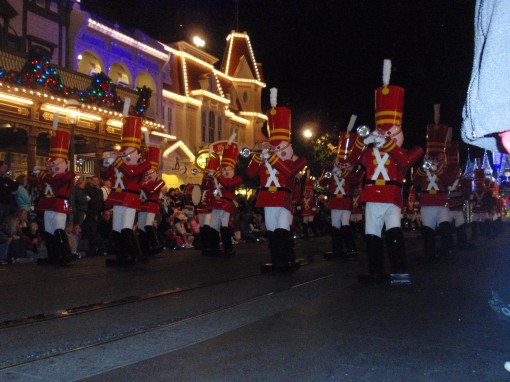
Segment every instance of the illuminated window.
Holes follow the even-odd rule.
[[[206,127],[207,123],[206,118],[206,114],[207,113],[203,112],[201,114],[201,138],[202,144],[205,144],[206,140]]]
[[[209,114],[209,143],[213,143],[215,140],[215,116],[214,112],[210,111]]]
[[[217,124],[218,122],[217,129],[217,139],[220,140],[222,139],[222,121],[221,117],[218,117]]]

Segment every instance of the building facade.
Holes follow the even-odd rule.
[[[169,187],[200,182],[200,173],[194,172],[196,155],[212,142],[228,139],[233,131],[237,132],[237,141],[243,146],[253,147],[265,138],[259,133],[267,117],[261,112],[261,93],[265,86],[261,65],[256,62],[248,34],[233,31],[227,38],[223,61],[186,42],[162,43],[137,30],[124,30],[119,26],[82,10],[74,0],[0,0],[0,12],[3,27],[0,36],[0,158],[10,160],[15,173],[28,172],[36,165],[43,165],[48,154],[49,140],[55,115],[59,114],[58,125],[62,130],[71,128],[65,119],[69,95],[54,93],[55,84],[70,94],[89,94],[80,103],[80,121],[73,127],[76,170],[81,175],[90,175],[98,172],[97,164],[104,151],[114,150],[120,141],[122,113],[119,107],[103,106],[100,97],[90,95],[96,91],[93,81],[102,73],[110,80],[118,106],[129,98],[132,106],[139,100],[141,88],[151,90],[150,104],[144,112],[144,127],[149,133],[151,143],[157,143],[161,149],[163,178]],[[26,73],[27,65],[36,53],[47,58],[47,76],[53,76],[53,88],[46,83],[37,86],[19,73]],[[42,63],[38,61],[32,65],[39,67]]]

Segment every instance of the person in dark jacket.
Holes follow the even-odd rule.
[[[9,177],[8,173],[10,169],[10,163],[0,160],[0,222],[4,222],[9,214],[15,210],[17,205],[13,196],[13,192],[17,191],[18,185]]]

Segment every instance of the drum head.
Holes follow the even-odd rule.
[[[200,186],[201,185],[196,184],[194,185],[193,186],[191,192],[191,201],[194,206],[198,206],[201,202],[202,198],[202,192]]]

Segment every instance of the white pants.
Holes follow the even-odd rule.
[[[401,226],[401,208],[391,203],[387,203],[367,202],[365,208],[365,216],[366,220],[365,225],[365,231],[367,235],[373,235],[381,237],[383,226],[386,225],[386,230]]]
[[[120,232],[124,229],[133,229],[133,227],[136,215],[136,209],[118,205],[113,205],[113,212],[112,225],[113,231]]]
[[[277,229],[284,229],[290,232],[290,227],[292,223],[293,217],[292,213],[287,209],[283,207],[264,207],[265,224],[267,231],[274,231]]]
[[[53,235],[55,231],[59,229],[65,230],[66,224],[67,214],[54,211],[44,211],[44,221],[45,231]]]
[[[198,214],[199,222],[199,226],[202,227],[206,225],[211,225],[211,218],[212,214],[210,212],[208,213],[200,213]]]
[[[331,212],[331,226],[340,229],[342,225],[343,226],[349,225],[350,220],[351,216],[351,211],[349,210],[332,209]]]
[[[432,228],[430,229],[435,230],[438,225],[443,222],[450,222],[450,213],[448,207],[442,206],[422,206],[421,209],[422,224],[427,227]]]
[[[455,226],[458,227],[464,224],[465,224],[465,220],[463,211],[454,210],[456,211],[449,210],[450,218],[450,222],[454,220],[455,222]]]
[[[138,217],[138,228],[143,231],[145,231],[145,227],[148,226],[153,226],[154,221],[155,217],[155,213],[154,213],[143,211],[144,212],[139,212]]]
[[[211,219],[210,226],[214,229],[219,232],[221,227],[228,227],[230,218],[230,213],[226,211],[218,209],[213,209],[211,212]]]

